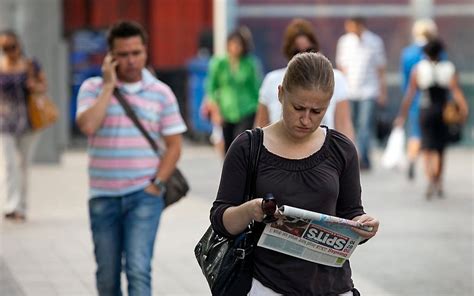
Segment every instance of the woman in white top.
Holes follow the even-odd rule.
[[[354,132],[350,112],[350,105],[347,99],[347,83],[344,77],[340,71],[334,69],[335,88],[329,107],[323,120],[322,124],[341,132],[354,142]],[[268,73],[265,77],[259,92],[259,103],[255,121],[255,125],[263,127],[281,119],[281,105],[278,99],[278,87],[282,82],[286,71],[286,67]],[[289,61],[296,53],[306,52],[315,52],[319,51],[319,45],[312,27],[311,23],[302,19],[294,19],[287,27],[284,36],[283,51]]]
[[[415,67],[411,74],[408,88],[400,110],[399,116],[394,123],[399,126],[403,126],[410,105],[417,91],[421,91],[420,111],[421,145],[421,149],[423,153],[425,162],[425,171],[429,182],[426,196],[429,200],[435,192],[440,198],[443,194],[442,185],[443,154],[448,141],[447,134],[448,130],[446,125],[443,120],[443,110],[451,95],[455,102],[459,107],[461,116],[464,121],[467,117],[468,113],[468,107],[462,91],[459,85],[454,65],[448,61],[441,61],[440,56],[444,49],[442,43],[438,40],[434,40],[427,43],[424,48],[424,52],[429,59],[420,61]]]

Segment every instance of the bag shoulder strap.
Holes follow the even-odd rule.
[[[149,143],[153,150],[154,150],[157,154],[159,149],[157,144],[150,135],[139,120],[136,114],[131,107],[128,102],[125,98],[120,92],[119,88],[114,88],[113,94],[119,102],[125,111],[126,114],[132,121]]]
[[[26,60],[27,66],[27,73],[28,79],[38,80],[39,72],[36,64],[34,59],[33,58],[29,58]]]
[[[251,200],[256,192],[256,186],[257,172],[260,155],[261,151],[261,147],[263,143],[263,132],[261,128],[256,128],[252,130],[246,130],[246,132],[249,137],[250,147],[250,151],[248,160],[245,193],[245,201]]]

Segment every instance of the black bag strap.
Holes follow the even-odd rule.
[[[150,135],[139,120],[136,114],[131,107],[128,102],[125,98],[120,92],[119,88],[114,88],[113,94],[119,102],[123,108],[126,114],[132,121],[149,143],[153,150],[158,154],[159,149],[157,144]]]
[[[261,128],[256,128],[252,130],[246,130],[247,135],[249,136],[250,145],[250,151],[248,161],[246,181],[245,194],[244,198],[245,198],[244,202],[251,200],[256,192],[256,182],[258,165],[260,156],[263,139],[263,132]]]

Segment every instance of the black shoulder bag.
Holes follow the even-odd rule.
[[[242,233],[235,237],[229,238],[221,236],[215,232],[211,225],[207,230],[196,246],[194,251],[197,260],[214,296],[226,295],[233,296],[240,296],[247,295],[251,287],[253,272],[253,252],[254,248],[253,221]],[[247,130],[250,141],[250,151],[247,170],[245,193],[243,202],[247,202],[253,198],[255,193],[255,187],[256,175],[262,142],[263,134],[262,129],[258,128],[251,131]]]
[[[187,181],[181,172],[178,168],[176,168],[166,183],[166,191],[164,197],[165,204],[165,208],[174,203],[178,201],[188,193],[189,189],[189,185]],[[140,131],[149,143],[157,155],[159,150],[157,143],[153,139],[142,125],[137,116],[127,101],[116,87],[113,93],[116,98],[124,109],[126,114]]]

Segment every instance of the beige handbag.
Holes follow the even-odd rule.
[[[459,106],[458,107],[457,103],[452,100],[448,102],[447,102],[443,110],[443,121],[447,124],[462,124],[463,122]]]
[[[59,114],[58,108],[50,97],[44,92],[39,93],[35,92],[36,93],[29,93],[27,99],[27,105],[28,115],[31,126],[34,131],[38,130],[43,129],[51,125],[57,121]],[[37,79],[37,74],[34,69],[32,61],[31,60],[29,64],[28,75],[29,79]]]

